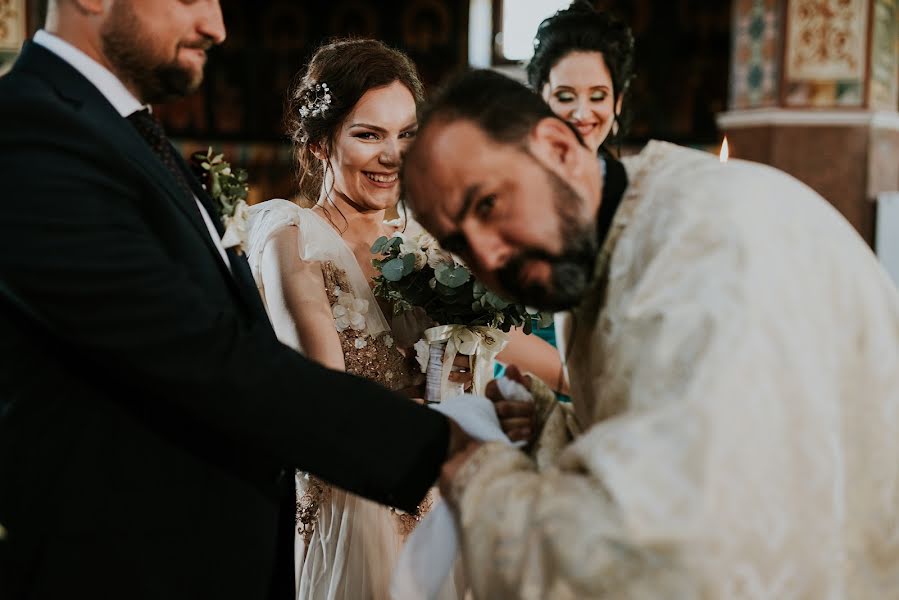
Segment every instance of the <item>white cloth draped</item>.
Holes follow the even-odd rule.
[[[432,600],[438,597],[458,558],[459,544],[457,531],[458,527],[453,514],[444,502],[439,501],[410,536],[402,551],[394,573],[390,591],[392,600]],[[511,443],[503,431],[492,402],[484,396],[465,395],[448,398],[431,407],[454,420],[463,430],[476,440],[487,442],[494,441],[518,447],[523,446],[521,442]],[[496,379],[501,393],[509,400],[523,402],[533,402],[533,397],[522,385],[505,377]]]

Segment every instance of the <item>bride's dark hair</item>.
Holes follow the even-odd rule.
[[[324,164],[313,154],[313,148],[319,147],[330,157],[336,132],[360,99],[367,91],[399,81],[410,91],[417,105],[423,101],[423,87],[414,65],[407,55],[379,41],[371,39],[337,39],[318,48],[305,69],[298,73],[288,95],[285,114],[285,128],[294,146],[301,196],[314,202],[318,200],[330,159]],[[325,90],[315,87],[326,85],[329,98],[325,100]],[[325,110],[316,110],[325,103]]]
[[[538,28],[534,43],[535,47],[534,55],[527,66],[528,84],[540,95],[549,78],[549,73],[556,64],[572,52],[600,52],[609,71],[613,85],[613,107],[617,107],[618,100],[626,95],[634,73],[634,40],[631,30],[626,24],[607,13],[598,11],[587,0],[575,0],[568,9],[561,10],[543,21]],[[616,134],[611,134],[606,142],[620,142],[627,130],[629,112],[625,101],[620,115],[616,110],[614,117],[619,126]]]

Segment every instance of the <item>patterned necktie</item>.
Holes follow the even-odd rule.
[[[188,198],[192,198],[194,194],[180,165],[174,149],[166,137],[163,127],[159,120],[150,113],[148,109],[143,109],[130,114],[127,119],[135,128],[173,176]]]

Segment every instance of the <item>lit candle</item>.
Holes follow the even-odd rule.
[[[729,156],[729,150],[728,143],[726,135],[723,140],[719,154],[719,161],[722,163],[727,163]]]

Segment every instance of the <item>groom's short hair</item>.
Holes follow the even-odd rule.
[[[546,118],[556,118],[565,122],[582,143],[582,139],[575,128],[555,114],[541,97],[525,85],[495,71],[483,69],[466,72],[451,80],[419,114],[419,131],[423,132],[431,123],[467,120],[479,127],[490,138],[500,143],[522,144],[528,135],[540,121]]]

